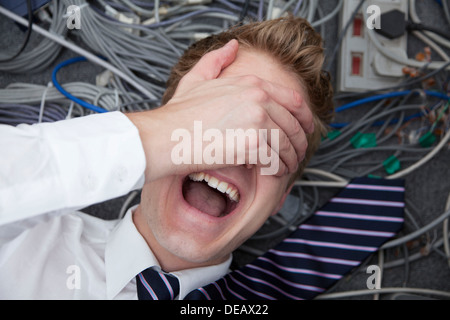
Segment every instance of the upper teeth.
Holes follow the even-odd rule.
[[[240,196],[238,191],[233,185],[226,183],[228,182],[221,181],[214,177],[206,173],[201,172],[199,173],[193,173],[189,175],[189,178],[194,181],[206,181],[209,186],[220,191],[221,192],[227,194],[230,199],[236,202],[239,202]]]

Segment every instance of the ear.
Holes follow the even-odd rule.
[[[274,215],[278,213],[281,209],[282,208],[285,201],[287,197],[290,193],[294,184],[293,182],[288,189],[287,187],[287,189],[283,195],[280,201],[280,202],[277,207],[271,215],[273,216]]]

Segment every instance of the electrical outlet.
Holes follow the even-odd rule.
[[[407,17],[408,7],[408,1],[400,0],[368,0],[357,15],[348,30],[341,44],[339,59],[337,82],[337,91],[342,92],[358,92],[398,85],[402,80],[403,74],[402,70],[403,66],[396,63],[384,57],[371,42],[367,32],[372,31],[367,28],[363,12],[370,5],[376,5],[380,8],[381,14],[396,9],[406,13]],[[380,35],[376,34],[381,43],[390,50],[407,57],[407,34],[397,39],[391,40]],[[340,30],[342,31],[361,0],[345,0],[342,8],[340,22]]]

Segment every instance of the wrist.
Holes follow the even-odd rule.
[[[160,113],[156,109],[154,110],[135,112],[125,114],[132,123],[137,128],[144,152],[146,160],[145,179],[145,183],[158,179],[165,172],[163,167],[166,162],[164,158],[167,153],[165,150],[167,143],[163,129],[165,127],[163,119],[161,119]],[[169,158],[170,156],[170,150],[169,152]]]

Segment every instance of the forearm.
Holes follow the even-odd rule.
[[[79,209],[86,206],[111,199],[126,194],[131,190],[142,186],[146,161],[137,129],[124,115],[117,112],[108,114],[88,116],[60,122],[35,125],[21,125],[17,127],[0,126],[0,225],[9,222],[48,212]]]

